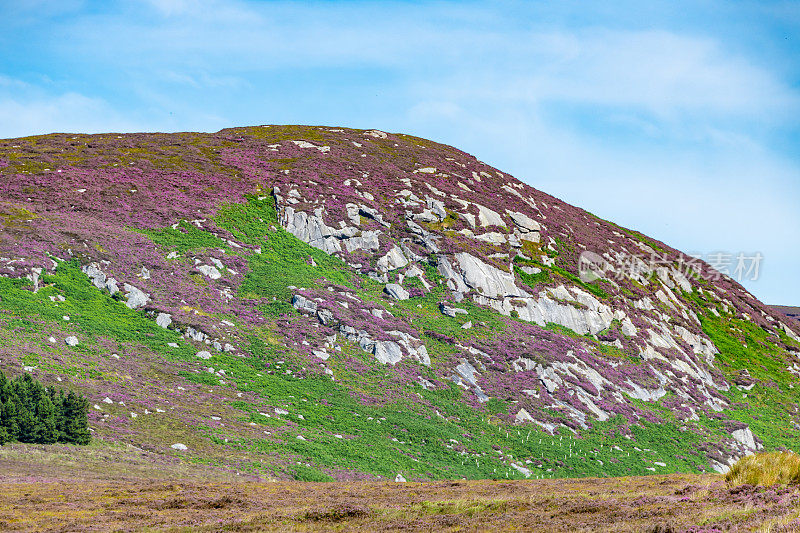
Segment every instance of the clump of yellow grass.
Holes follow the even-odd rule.
[[[775,452],[761,453],[743,457],[735,463],[725,477],[726,481],[732,485],[741,485],[745,484],[767,486],[781,484],[800,483],[800,455],[790,451],[784,452]]]

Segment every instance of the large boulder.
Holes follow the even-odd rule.
[[[384,290],[388,295],[397,300],[406,300],[410,297],[410,293],[404,288],[400,285],[395,283],[391,283],[386,285]]]

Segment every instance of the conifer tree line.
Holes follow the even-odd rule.
[[[0,371],[0,445],[12,441],[42,444],[65,443],[86,445],[91,441],[87,418],[88,406],[88,399],[72,391],[57,390],[52,387],[46,387],[26,373],[10,380]]]

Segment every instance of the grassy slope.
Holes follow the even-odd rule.
[[[276,325],[242,328],[253,357],[243,358],[216,353],[208,363],[195,359],[196,348],[173,332],[160,328],[142,312],[133,311],[92,286],[74,263],[61,263],[55,275],[43,279],[44,288],[35,294],[25,287],[25,281],[0,278],[0,333],[5,346],[29,347],[18,363],[37,367],[37,372],[68,377],[75,386],[96,391],[109,381],[123,384],[129,377],[107,354],[115,349],[140,359],[130,388],[157,391],[166,387],[186,390],[171,400],[181,415],[132,418],[133,409],[141,413],[146,400],[132,391],[126,407],[100,405],[107,418],[95,420],[96,436],[112,440],[131,440],[162,452],[175,440],[190,444],[189,461],[218,464],[263,475],[325,481],[344,472],[360,472],[392,478],[398,472],[409,478],[518,478],[523,476],[509,464],[514,462],[532,470],[535,477],[606,476],[675,472],[694,472],[709,468],[698,450],[727,432],[715,419],[701,418],[690,431],[681,431],[668,410],[659,403],[639,405],[660,415],[666,422],[628,427],[618,419],[596,424],[576,438],[567,430],[553,437],[534,427],[509,426],[493,415],[510,407],[497,399],[478,410],[459,400],[462,392],[457,386],[431,391],[393,381],[384,367],[351,343],[343,342],[343,352],[328,361],[337,378],[302,371],[307,361],[285,346]],[[262,253],[249,256],[250,270],[238,297],[266,299],[262,311],[268,316],[293,315],[287,285],[314,287],[328,281],[353,288],[361,299],[387,305],[380,295],[381,285],[347,270],[342,262],[302,243],[278,227],[272,202],[251,197],[248,204],[225,206],[218,211],[216,224],[232,232],[239,241],[262,247]],[[726,415],[750,424],[771,448],[790,445],[799,436],[789,420],[794,406],[783,364],[760,328],[703,313],[704,329],[722,351],[717,361],[728,375],[757,361],[754,376],[776,385],[758,386],[747,393],[759,401],[735,405]],[[484,335],[505,325],[491,312],[469,304],[470,316],[447,321],[438,313],[437,287],[429,295],[395,304],[391,312],[413,320],[416,327],[462,339]],[[218,246],[237,254],[214,236],[187,226],[148,232],[165,254]],[[65,323],[62,316],[69,316],[70,331],[80,330],[81,343],[73,349],[43,340]],[[448,346],[425,337],[435,365],[447,355]],[[380,396],[384,387],[394,387],[392,399],[383,405],[362,401],[363,395]],[[725,327],[739,327],[751,347],[745,350]],[[209,413],[224,413],[232,423],[224,425],[209,422]],[[487,327],[464,330],[460,326],[467,319],[486,322]],[[735,402],[745,393],[734,387],[728,395]],[[275,407],[287,410],[289,415],[275,416]],[[203,371],[206,364],[225,376]],[[66,302],[51,302],[55,295],[64,295]],[[352,361],[363,370],[353,371]]]

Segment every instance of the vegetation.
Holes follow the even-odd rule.
[[[57,443],[88,444],[90,440],[87,417],[88,402],[85,398],[71,391],[67,393],[50,387],[46,387],[26,373],[10,380],[0,371],[0,445],[13,440],[26,443],[49,444]]]
[[[744,484],[751,485],[770,486],[778,484],[800,484],[800,455],[790,451],[763,453],[747,456],[740,459],[733,465],[725,477],[728,483],[735,486]]]

